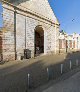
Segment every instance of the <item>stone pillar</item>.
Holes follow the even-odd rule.
[[[56,23],[55,25],[55,55],[56,53]]]
[[[47,35],[45,30],[44,33],[44,54],[46,54],[47,53],[46,48],[47,44],[46,39]]]

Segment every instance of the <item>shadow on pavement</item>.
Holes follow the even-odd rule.
[[[34,60],[30,65],[29,62],[31,62],[30,60],[27,65],[27,62],[20,63],[18,66],[18,64],[15,66],[3,69],[4,70],[0,70],[0,92],[27,92],[28,89],[29,91],[29,87],[32,91],[33,92],[33,90],[40,86],[48,83],[50,79],[51,80],[54,80],[58,78],[64,74],[65,74],[70,71],[72,70],[70,69],[75,69],[76,67],[80,65],[80,53],[78,50],[77,52],[67,53],[66,57],[65,58],[60,55],[53,55],[45,56],[44,58],[38,59],[34,59]],[[62,73],[61,75],[61,64],[63,64],[62,69]],[[28,74],[29,74],[31,75],[28,76]],[[78,60],[78,62],[75,61]],[[62,58],[64,59],[59,59]],[[70,62],[71,60],[71,64]],[[28,79],[29,76],[29,80]],[[18,68],[19,67],[21,68]]]

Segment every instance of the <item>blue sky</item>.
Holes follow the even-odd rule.
[[[1,28],[3,23],[2,22],[2,17],[1,12],[2,14],[2,7],[0,2],[0,26]]]
[[[79,10],[80,6],[80,0],[48,0],[54,12],[60,23],[60,31],[62,29],[68,33],[70,34],[74,32],[80,33],[79,29],[80,31],[80,8]],[[1,14],[0,15],[0,28],[2,25],[2,21]],[[0,13],[2,12],[1,3],[0,5]]]
[[[65,31],[70,34],[74,32],[80,33],[80,0],[49,0],[51,6],[53,10],[59,21],[61,25],[60,28],[64,30]]]

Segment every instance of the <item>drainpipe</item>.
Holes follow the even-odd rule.
[[[14,7],[15,12],[14,10],[14,45],[15,57],[15,61],[17,59],[17,55],[16,48],[16,11]]]

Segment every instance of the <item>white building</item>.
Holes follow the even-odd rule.
[[[26,56],[23,54],[29,53],[27,54],[28,56],[30,52],[31,57],[30,55],[31,58],[35,56],[36,54],[40,54],[43,53],[43,55],[50,53],[56,53],[59,49],[59,42],[58,38],[59,34],[59,22],[58,22],[56,17],[49,4],[48,0],[9,0],[9,2],[2,0],[3,10],[3,22],[4,28],[7,30],[2,32],[2,47],[1,49],[3,57],[4,60],[8,59],[11,60],[18,59],[19,56]],[[29,52],[26,52],[26,48],[28,50]]]
[[[74,33],[70,35],[69,35],[66,33],[60,33],[59,38],[59,49],[64,49],[62,50],[68,49],[79,50],[80,48],[80,35],[75,33]]]

